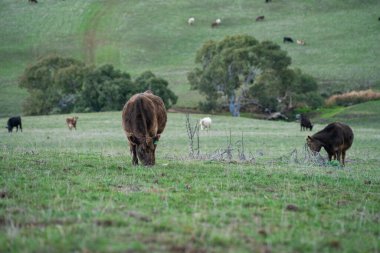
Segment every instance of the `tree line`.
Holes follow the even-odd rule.
[[[220,41],[207,41],[196,53],[195,62],[197,66],[187,74],[187,78],[192,88],[197,90],[207,98],[199,104],[199,109],[205,112],[214,112],[229,109],[233,116],[238,116],[241,110],[247,110],[254,108],[268,112],[279,111],[286,114],[290,114],[297,110],[311,110],[323,106],[323,99],[318,91],[318,84],[314,78],[298,69],[290,68],[291,60],[286,51],[282,50],[278,44],[270,41],[259,41],[253,37],[248,35],[227,36]],[[116,69],[109,64],[98,67],[88,66],[76,59],[56,56],[47,56],[26,69],[19,82],[19,86],[30,92],[23,105],[24,114],[31,115],[78,112],[92,112],[120,110],[128,98],[134,94],[149,89],[162,98],[167,108],[175,104],[178,98],[168,87],[168,82],[149,71],[144,72],[133,81],[128,73]]]
[[[150,71],[144,72],[133,81],[131,77],[128,73],[115,69],[112,65],[108,64],[99,67],[89,66],[80,61],[73,58],[66,58],[58,56],[49,56],[40,60],[33,65],[26,68],[20,79],[19,86],[26,89],[29,95],[23,103],[23,112],[27,115],[55,114],[77,112],[97,112],[104,111],[121,110],[129,97],[136,93],[150,89],[155,94],[161,97],[165,104],[166,108],[169,108],[177,102],[177,97],[168,87],[168,83],[165,79],[158,77]]]

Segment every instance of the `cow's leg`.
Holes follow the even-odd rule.
[[[132,164],[134,165],[138,165],[137,150],[137,145],[131,145],[130,150],[131,148],[132,157],[133,155],[132,160]]]
[[[343,150],[341,156],[342,154],[342,165],[345,166],[345,158],[346,152],[344,151]]]
[[[328,152],[328,157],[329,161],[331,161],[333,156],[333,154],[329,153]]]

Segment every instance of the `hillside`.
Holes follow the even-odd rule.
[[[269,5],[262,0],[248,0],[230,1],[224,0],[202,1],[188,0],[184,1],[170,0],[125,1],[117,0],[39,0],[39,4],[30,4],[25,0],[1,0],[0,8],[0,117],[20,113],[22,100],[27,93],[17,87],[17,79],[28,64],[32,64],[39,58],[52,53],[74,57],[96,65],[111,63],[134,77],[147,69],[167,79],[171,87],[179,97],[178,107],[194,107],[201,98],[196,91],[190,91],[185,74],[194,67],[195,52],[207,39],[220,40],[227,35],[242,34],[249,34],[260,40],[271,40],[281,45],[293,59],[293,66],[317,77],[323,89],[327,90],[346,89],[372,85],[380,80],[380,73],[378,63],[380,49],[379,38],[380,21],[378,21],[380,2],[376,0],[361,1],[355,0],[342,1],[338,0],[303,1],[274,0]],[[304,47],[294,44],[282,44],[283,35],[307,41]],[[222,18],[222,25],[216,29],[211,29],[210,24],[215,18]],[[197,19],[194,26],[188,26],[186,19],[192,15]],[[255,18],[260,15],[265,15],[264,22],[255,22]]]

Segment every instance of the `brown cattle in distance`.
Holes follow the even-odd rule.
[[[315,152],[319,152],[323,146],[328,154],[329,162],[333,159],[338,160],[344,167],[345,163],[345,158],[346,152],[351,146],[353,142],[354,136],[352,129],[347,125],[339,122],[335,122],[328,125],[322,130],[311,136],[307,136],[307,144],[310,149]]]
[[[70,118],[66,118],[66,122],[69,129],[72,130],[73,127],[76,131],[76,125],[78,118],[79,117],[72,117]]]
[[[138,159],[144,166],[150,166],[155,164],[155,151],[161,134],[164,130],[167,120],[167,116],[165,106],[161,98],[155,95],[150,90],[143,93],[136,94],[129,99],[123,108],[122,117],[122,125],[128,139],[131,153],[132,153],[132,165],[138,165]]]

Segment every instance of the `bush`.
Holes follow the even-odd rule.
[[[366,90],[358,91],[353,91],[346,93],[332,96],[326,100],[326,105],[328,106],[332,106],[336,105],[341,106],[347,106],[351,105],[365,102],[375,100],[379,100],[380,98],[380,92],[376,92],[370,89]]]

